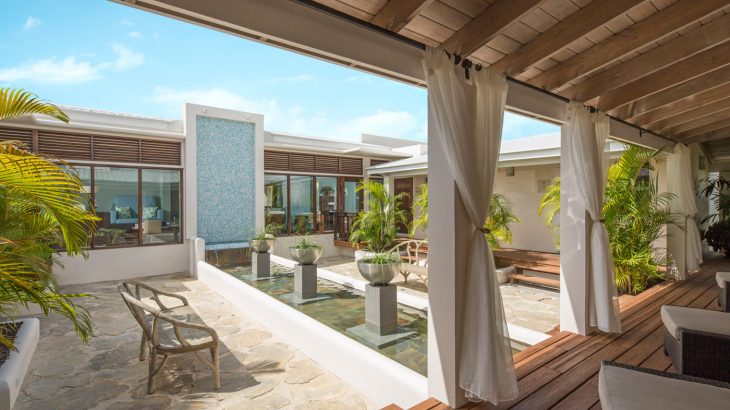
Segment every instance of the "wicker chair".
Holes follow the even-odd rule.
[[[418,277],[428,286],[428,241],[424,240],[408,240],[400,243],[391,249],[391,253],[398,253],[402,262],[399,271],[404,278],[404,282],[407,283],[409,275],[414,274]]]
[[[730,306],[728,306],[728,301],[730,298],[730,272],[717,272],[716,276],[718,295],[718,302],[723,312],[730,312]]]
[[[707,310],[665,305],[661,310],[661,315],[664,326],[664,351],[671,359],[675,369],[680,374],[722,381],[730,383],[730,317],[727,313]]]
[[[681,409],[715,409],[726,408],[730,402],[730,384],[718,381],[643,368],[625,364],[604,361],[601,366],[598,389],[602,409],[607,410]]]
[[[220,376],[219,339],[214,329],[205,325],[202,321],[189,306],[185,297],[176,294],[162,291],[136,281],[126,281],[118,284],[118,290],[135,319],[142,328],[142,334],[139,360],[143,361],[145,357],[145,349],[149,348],[149,369],[147,390],[149,394],[154,393],[154,376],[160,371],[167,360],[168,356],[193,352],[207,366],[213,371],[214,387],[217,391],[221,387]],[[160,300],[160,295],[180,300],[182,305],[175,307],[168,307]],[[152,299],[159,307],[153,307],[142,301],[140,290],[150,291]],[[209,350],[211,355],[211,360],[206,359],[200,351]],[[157,367],[157,356],[161,356],[162,360]]]

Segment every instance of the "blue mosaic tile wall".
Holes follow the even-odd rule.
[[[238,242],[248,240],[255,227],[255,124],[202,116],[197,116],[197,223],[198,235],[208,243],[229,242],[234,241]]]

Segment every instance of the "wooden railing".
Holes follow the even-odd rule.
[[[340,241],[348,241],[351,233],[352,225],[357,215],[356,213],[335,212],[334,215],[334,239]]]

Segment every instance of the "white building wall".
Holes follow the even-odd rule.
[[[101,249],[96,249],[88,251],[88,260],[81,256],[72,257],[62,254],[58,260],[62,266],[55,266],[53,270],[60,285],[88,283],[115,280],[119,280],[181,272],[189,272],[189,245],[186,240],[184,244]]]
[[[507,176],[506,169],[499,169],[495,181],[494,192],[502,194],[508,198],[512,204],[513,212],[520,218],[521,222],[512,224],[513,240],[512,244],[504,244],[504,247],[549,252],[556,252],[553,236],[543,222],[537,211],[538,206],[544,192],[539,192],[538,181],[544,180],[552,182],[553,179],[559,176],[559,165],[543,165],[537,166],[515,167],[514,176]]]

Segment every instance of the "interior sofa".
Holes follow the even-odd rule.
[[[138,197],[131,195],[115,196],[110,212],[110,223],[114,225],[128,224],[129,225],[139,223],[139,210]],[[148,217],[143,214],[143,220],[164,220],[164,210],[160,209],[159,204],[160,202],[158,196],[143,196],[142,201],[143,213],[145,208],[158,208],[154,212],[154,217]],[[130,215],[126,218],[117,211],[121,208],[126,208],[130,208]]]

